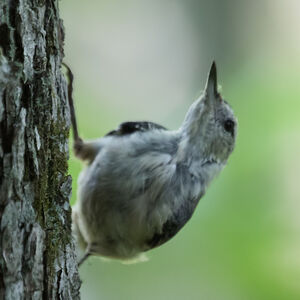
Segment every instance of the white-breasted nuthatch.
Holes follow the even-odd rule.
[[[88,162],[87,167],[81,172],[78,182],[78,198],[72,214],[73,226],[79,244],[86,252],[81,262],[91,254],[123,260],[136,259],[141,254],[168,241],[182,228],[191,217],[200,199],[204,194],[209,183],[223,168],[234,148],[237,129],[237,121],[231,108],[217,90],[217,75],[216,66],[213,61],[208,77],[205,89],[201,97],[192,104],[180,128],[174,131],[170,131],[160,125],[150,122],[125,122],[102,138],[93,141],[85,142],[78,135],[72,97],[72,89],[73,75],[68,67],[69,86],[68,92],[74,136],[74,149],[77,157]]]

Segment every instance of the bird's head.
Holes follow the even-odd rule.
[[[182,137],[179,149],[182,153],[178,153],[187,160],[193,160],[194,157],[208,161],[216,162],[222,164],[226,163],[227,160],[234,148],[237,131],[237,120],[230,106],[222,97],[217,88],[217,72],[215,63],[214,61],[208,75],[205,89],[200,98],[192,104],[187,114],[180,130],[181,130]]]

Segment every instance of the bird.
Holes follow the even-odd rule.
[[[176,130],[169,130],[161,125],[147,121],[125,122],[120,124],[118,128],[95,140],[85,141],[79,137],[72,95],[73,87],[73,74],[67,65],[69,83],[68,92],[74,140],[74,152],[77,158],[87,163],[78,178],[78,199],[72,210],[73,231],[79,247],[85,252],[78,265],[83,263],[91,254],[124,262],[135,262],[143,259],[145,252],[166,243],[177,234],[193,215],[199,201],[204,195],[210,183],[225,166],[234,148],[237,134],[237,120],[231,107],[218,91],[216,63],[212,62],[203,93],[190,107],[180,127]]]

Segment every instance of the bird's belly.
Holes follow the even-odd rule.
[[[139,173],[133,168],[121,170],[118,166],[118,158],[114,162],[115,168],[111,168],[111,164],[107,164],[110,168],[103,165],[97,167],[97,160],[81,174],[78,183],[79,191],[78,196],[79,200],[78,207],[82,221],[80,230],[94,253],[104,256],[118,258],[131,258],[142,252],[158,246],[168,241],[182,228],[191,217],[200,197],[201,184],[184,173],[185,170],[171,164],[164,165],[157,159],[155,172],[153,177],[153,167],[150,174],[144,170]],[[178,172],[177,176],[172,176],[173,172]],[[150,162],[153,164],[153,160],[146,160]],[[100,170],[95,172],[95,167]]]
[[[90,178],[84,173],[84,182],[79,183],[79,200],[78,207],[81,225],[80,230],[85,238],[87,243],[91,247],[91,253],[112,258],[125,259],[135,258],[139,253],[143,251],[144,237],[149,235],[147,231],[148,226],[145,212],[148,211],[142,206],[145,201],[138,201],[138,199],[128,199],[126,193],[116,192],[112,193],[104,185],[100,191],[99,186],[93,183],[94,179]]]
[[[146,245],[148,246],[148,250],[159,246],[165,243],[175,236],[184,226],[189,220],[192,216],[198,203],[200,198],[203,196],[203,192],[196,197],[182,201],[182,204],[175,210],[163,224],[160,231],[154,233],[151,238],[146,241]]]

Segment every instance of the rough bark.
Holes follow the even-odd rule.
[[[78,274],[73,241],[71,237],[71,223],[69,199],[71,191],[71,177],[67,175],[68,141],[70,122],[65,80],[60,69],[63,56],[63,26],[59,17],[58,0],[0,0],[0,180],[0,299],[79,299],[80,280]]]

